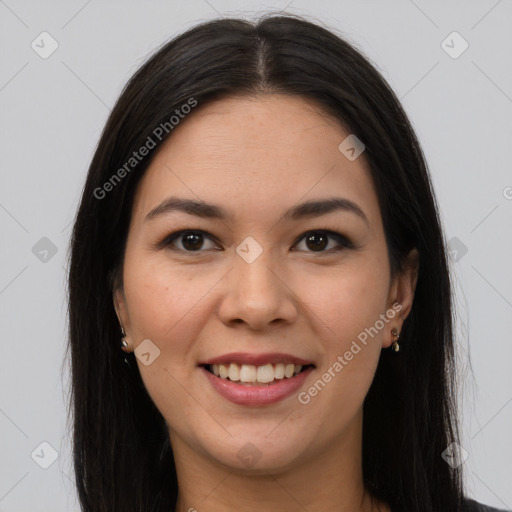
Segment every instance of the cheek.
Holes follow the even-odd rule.
[[[180,267],[170,264],[163,255],[157,258],[145,257],[133,258],[125,263],[125,289],[132,326],[139,337],[153,338],[162,342],[171,337],[173,332],[183,330],[182,325],[191,325],[191,318],[197,318],[198,314],[197,309],[201,307],[201,300],[207,292],[215,283],[216,279],[207,273],[203,276],[199,275],[197,269],[192,270],[192,265],[188,269],[185,264]]]
[[[331,268],[306,280],[297,281],[294,289],[305,304],[315,315],[321,330],[320,338],[326,340],[326,344],[332,349],[340,350],[356,338],[364,329],[374,325],[386,308],[389,279],[387,265],[382,263],[371,262],[370,258],[360,258],[352,263],[335,268]]]
[[[322,342],[324,350],[321,367],[316,380],[312,382],[310,387],[304,389],[301,398],[301,403],[308,402],[309,414],[322,418],[320,435],[327,440],[336,434],[342,426],[348,424],[362,406],[375,374],[382,348],[382,337],[383,329],[374,330],[377,322],[381,325],[381,315],[385,313],[388,280],[382,265],[381,268],[373,267],[358,268],[348,273],[345,269],[319,285],[315,292],[308,297],[308,306],[315,313],[318,339]]]
[[[159,257],[143,256],[137,258],[132,255],[125,263],[125,288],[135,347],[147,338],[158,347],[159,354],[150,365],[145,365],[138,359],[136,360],[144,385],[158,408],[166,418],[174,417],[177,412],[186,416],[192,413],[197,405],[183,390],[182,384],[189,378],[194,368],[194,358],[191,354],[195,347],[194,342],[200,337],[203,326],[202,320],[208,317],[208,291],[212,289],[219,278],[208,273],[199,276],[197,269],[183,265],[179,268],[169,263],[165,255]]]

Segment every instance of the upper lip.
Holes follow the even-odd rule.
[[[240,365],[246,364],[247,365],[261,366],[267,364],[291,363],[304,366],[313,364],[312,362],[289,354],[281,353],[264,353],[260,354],[244,353],[228,353],[199,363],[199,365],[224,364],[234,363]]]

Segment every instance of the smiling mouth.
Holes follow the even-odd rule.
[[[202,365],[205,369],[217,377],[221,379],[233,382],[240,385],[251,386],[268,386],[284,380],[292,379],[309,368],[313,368],[314,364],[302,365],[298,365],[291,363],[266,364],[261,366],[250,365],[246,364],[227,363],[225,364],[208,364]]]

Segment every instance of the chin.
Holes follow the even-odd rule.
[[[215,442],[204,447],[212,459],[232,470],[254,474],[280,473],[296,465],[303,452],[298,449],[304,446],[305,441],[303,433],[298,432],[296,437],[295,435],[267,436],[275,426],[255,432],[248,429],[238,435],[234,435]]]

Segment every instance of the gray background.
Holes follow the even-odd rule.
[[[48,2],[0,0],[0,24],[2,63],[0,68],[1,148],[0,229],[0,324],[2,356],[0,360],[0,511],[77,511],[78,507],[73,487],[66,413],[68,375],[63,359],[66,336],[66,305],[65,284],[66,254],[73,216],[90,160],[109,112],[126,81],[158,45],[200,21],[224,15],[249,17],[271,10],[302,14],[337,28],[370,57],[400,97],[420,139],[431,170],[451,255],[457,295],[458,352],[464,379],[461,386],[461,415],[463,423],[466,478],[470,496],[500,508],[512,508],[512,382],[511,371],[512,285],[511,256],[512,179],[510,153],[512,130],[512,4],[511,0],[451,1],[402,0],[388,1],[281,1],[271,4],[246,1],[209,0],[171,1],[74,1]],[[58,42],[58,49],[45,60],[31,47],[33,41],[48,50],[51,42],[38,36],[45,30]],[[467,50],[455,59],[447,53],[462,50],[462,40],[444,40],[455,30],[470,44]],[[40,443],[48,442],[58,454],[56,461],[45,469],[52,459],[52,449]]]

